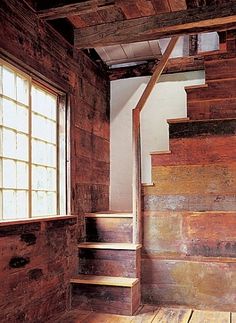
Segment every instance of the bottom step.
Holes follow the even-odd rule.
[[[101,312],[111,313],[123,315],[133,315],[140,305],[140,286],[139,279],[135,278],[101,276],[83,275],[79,275],[71,280],[72,289],[71,287],[71,305],[73,309],[78,308],[85,310],[91,310]]]

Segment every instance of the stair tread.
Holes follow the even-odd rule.
[[[114,218],[112,217],[123,218],[131,218],[133,217],[133,213],[131,212],[114,211],[105,211],[103,212],[87,213],[86,212],[85,217],[102,217],[100,218],[105,217],[103,218],[109,217]]]
[[[138,283],[139,279],[137,278],[117,277],[107,276],[87,275],[80,274],[70,280],[71,283],[80,284],[86,284],[101,285],[114,286],[127,287],[131,287]]]
[[[190,121],[190,118],[188,117],[179,117],[181,118],[168,119],[166,120],[168,124],[169,123],[173,123],[186,122]]]
[[[231,118],[225,118],[209,119],[197,119],[199,120],[187,119],[186,120],[179,118],[181,119],[174,119],[176,120],[173,122],[170,120],[175,120],[173,119],[168,119],[168,123],[184,123],[188,124],[197,123],[201,123],[212,122],[212,123],[216,122],[236,120],[236,118],[235,118],[229,117]]]
[[[171,154],[171,151],[169,150],[165,150],[167,151],[154,151],[150,152],[150,155],[155,155],[153,154],[158,155],[167,154]]]
[[[90,249],[109,249],[128,250],[136,250],[140,248],[141,248],[141,244],[125,243],[112,243],[94,242],[83,242],[78,245],[79,248]]]

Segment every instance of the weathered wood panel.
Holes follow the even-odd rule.
[[[234,78],[236,71],[236,60],[235,58],[231,58],[232,59],[206,61],[205,65],[205,69],[206,75],[205,73],[206,78],[206,82],[209,81],[223,79],[230,78]]]
[[[184,305],[201,309],[207,309],[227,311],[236,311],[236,262],[226,263],[203,262],[199,261],[173,260],[150,259],[146,258],[142,262],[143,277],[142,284],[142,299],[144,303]]]
[[[1,321],[5,322],[22,321],[34,321],[36,316],[39,322],[51,317],[55,314],[66,309],[68,300],[68,289],[70,277],[76,273],[77,263],[76,242],[77,238],[76,219],[70,219],[28,224],[19,224],[16,226],[6,226],[0,228],[1,282],[0,305]]]
[[[47,24],[38,20],[34,13],[23,3],[19,4],[18,0],[2,1],[1,21],[3,22],[0,33],[1,45],[4,54],[19,62],[19,66],[23,66],[27,70],[28,69],[42,79],[67,92],[71,110],[71,137],[72,147],[71,152],[72,196],[72,213],[76,213],[82,209],[87,211],[96,210],[97,202],[93,203],[87,203],[88,206],[79,208],[76,204],[84,204],[84,201],[79,199],[83,196],[77,189],[76,170],[85,166],[77,160],[73,161],[75,151],[79,151],[78,155],[89,157],[95,160],[109,162],[109,120],[108,105],[109,97],[108,95],[109,85],[107,77],[82,52],[73,52],[72,47],[68,44]],[[108,208],[108,198],[109,186],[98,187],[92,185],[87,189],[89,183],[91,183],[91,178],[93,171],[97,176],[97,181],[93,184],[107,182],[109,178],[105,179],[108,174],[107,170],[101,173],[96,166],[90,170],[85,170],[86,176],[85,175],[82,182],[80,177],[80,188],[84,184],[83,190],[86,190],[88,195],[85,200],[92,200],[92,195],[99,196],[101,203],[101,207]],[[77,130],[78,125],[82,130]],[[103,190],[103,194],[97,192]]]
[[[169,36],[189,34],[195,34],[206,31],[224,30],[231,26],[235,21],[235,15],[236,11],[235,4],[232,0],[231,2],[221,3],[205,6],[203,10],[199,8],[188,10],[177,11],[164,14],[158,14],[154,16],[135,18],[123,21],[117,21],[112,23],[76,29],[75,32],[75,46],[82,48],[87,48],[112,45],[124,43],[131,43],[137,41],[146,41],[161,38],[165,38]]]
[[[203,136],[213,136],[236,135],[236,119],[223,119],[221,120],[204,120],[181,122],[169,123],[169,131],[170,139],[179,138],[183,138],[190,137],[188,138]]]
[[[29,9],[25,2],[14,0],[7,1],[3,0],[1,4],[0,18],[1,22],[0,37],[1,57],[5,58],[38,79],[53,86],[66,94],[70,108],[70,126],[71,154],[70,158],[71,178],[71,208],[72,214],[108,209],[109,191],[109,84],[107,76],[82,52],[74,51],[70,45],[46,23],[38,19],[35,13]],[[80,213],[77,230],[66,223],[61,225],[48,224],[43,227],[32,224],[25,226],[18,225],[11,228],[1,228],[0,240],[2,256],[1,260],[4,294],[1,298],[0,311],[4,322],[23,321],[43,321],[66,308],[68,300],[69,284],[69,278],[76,273],[77,261],[76,239],[83,240],[83,221]]]
[[[102,242],[111,242],[132,243],[132,238],[133,218],[86,218],[86,238],[89,242],[93,241]]]
[[[186,89],[188,102],[195,101],[213,100],[217,99],[234,98],[236,97],[236,89],[235,91],[236,85],[236,78],[233,78],[229,79],[215,80],[208,83],[208,87],[204,88],[200,88]]]
[[[152,169],[152,175],[154,186],[148,187],[145,188],[145,193],[148,194],[182,195],[187,194],[197,195],[206,194],[234,194],[236,185],[236,163],[228,164],[192,165],[162,166],[154,166]]]
[[[137,250],[109,250],[87,249],[79,249],[79,274],[99,275],[103,276],[124,277],[138,277],[137,267],[136,260],[136,252],[140,252]]]
[[[214,119],[235,118],[236,116],[236,100],[235,98],[229,99],[225,98],[225,99],[212,100],[206,101],[198,101],[188,102],[188,117],[193,120]]]
[[[194,311],[192,316],[191,319],[191,323],[209,322],[220,323],[229,323],[231,322],[230,317],[230,313],[228,312],[222,312],[198,311]]]
[[[168,308],[161,308],[157,314],[152,322],[155,323],[166,323],[170,322],[177,323],[185,323],[189,322],[190,317],[192,312],[192,310],[186,309],[180,309],[172,308],[174,309]]]
[[[236,206],[236,194],[226,194],[214,194],[192,195],[187,194],[183,195],[159,195],[151,194],[153,195],[146,194],[144,195],[143,206],[144,211],[165,211],[169,210],[176,211],[194,211],[198,212],[207,211],[230,211],[235,210]]]
[[[152,166],[167,166],[182,165],[199,165],[220,163],[224,164],[234,162],[236,162],[236,136],[226,136],[224,137],[209,137],[174,139],[170,139],[170,148],[171,154],[152,154]]]
[[[148,255],[151,257],[157,255],[165,257],[173,256],[177,256],[181,257],[186,256],[195,257],[193,256],[236,258],[236,245],[235,241],[236,233],[236,212],[188,212],[184,211],[180,212],[170,212],[147,211],[143,213],[144,219],[144,234],[143,245],[144,243],[143,253]]]
[[[80,309],[91,310],[101,312],[112,313],[116,314],[131,315],[136,311],[139,304],[139,294],[137,289],[139,288],[138,283],[131,288],[127,287],[109,286],[88,285],[78,284],[80,285],[73,284],[72,291],[73,296],[72,301],[72,307],[74,308],[79,307]]]

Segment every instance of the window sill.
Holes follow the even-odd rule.
[[[0,227],[4,226],[15,225],[27,224],[31,223],[40,222],[57,221],[71,219],[77,219],[77,216],[75,215],[66,215],[60,216],[62,215],[56,215],[58,216],[44,217],[36,217],[27,219],[11,220],[2,220],[0,223]]]

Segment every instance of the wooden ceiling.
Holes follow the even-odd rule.
[[[115,60],[122,62],[149,60],[160,59],[162,52],[159,47],[158,40],[162,38],[166,38],[174,35],[190,35],[189,50],[188,55],[192,51],[196,53],[195,46],[198,42],[196,35],[202,32],[213,31],[223,31],[229,29],[236,29],[236,0],[23,0],[28,2],[35,10],[40,18],[46,20],[76,47],[82,49],[88,49],[88,52],[93,54],[93,58],[97,61],[98,53],[108,65],[112,65]],[[120,57],[112,59],[120,51]],[[93,50],[97,48],[97,53]]]
[[[39,15],[44,18],[49,19],[54,19],[67,17],[73,24],[75,28],[82,28],[95,25],[108,23],[117,21],[121,21],[136,18],[152,16],[163,13],[177,11],[187,9],[187,5],[185,0],[94,0],[92,1],[38,1],[37,8],[40,10]]]

